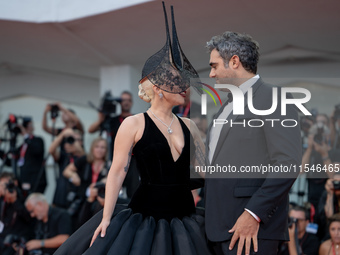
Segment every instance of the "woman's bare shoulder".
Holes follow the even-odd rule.
[[[325,241],[320,245],[319,251],[319,255],[328,255],[329,251],[331,247],[332,243],[330,239],[329,239]]]
[[[186,124],[189,129],[191,127],[189,126],[195,123],[188,118],[184,117],[180,117],[182,121]]]
[[[190,131],[193,135],[199,135],[199,131],[197,126],[194,121],[193,121],[190,119],[185,117],[181,117],[181,119],[186,125]]]
[[[123,138],[132,137],[136,143],[141,137],[144,129],[145,122],[143,113],[140,113],[135,115],[125,118],[120,127],[117,134],[120,137],[125,137]]]
[[[140,114],[136,114],[125,118],[121,125],[124,125],[126,127],[133,127],[141,123],[142,121],[143,123],[144,117],[143,113],[138,113]]]

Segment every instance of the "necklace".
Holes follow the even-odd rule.
[[[154,114],[151,110],[152,109],[149,109],[150,111],[156,119],[160,121],[161,123],[167,127],[167,131],[170,135],[171,133],[172,135],[173,131],[171,128],[171,126],[174,120],[174,116],[172,113],[172,120],[169,126],[166,124]]]
[[[335,247],[334,248],[334,243],[332,243],[333,255],[338,255],[339,254],[338,251],[339,246],[337,243]]]

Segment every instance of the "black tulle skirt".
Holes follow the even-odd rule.
[[[204,228],[204,209],[196,209],[196,213],[186,216],[181,219],[173,218],[170,222],[166,220],[161,219],[156,222],[152,216],[144,217],[139,213],[133,213],[132,210],[125,205],[117,205],[113,214],[110,224],[107,229],[105,237],[98,236],[93,245],[89,247],[90,242],[94,232],[100,223],[102,218],[102,211],[100,211],[74,233],[54,254],[57,255],[75,255],[79,254],[92,255],[113,254],[122,255],[126,254],[161,255],[181,254],[190,255],[205,255],[210,254],[207,244]]]

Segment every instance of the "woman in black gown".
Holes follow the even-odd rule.
[[[195,157],[195,152],[201,152],[204,147],[197,128],[189,119],[179,118],[172,113],[173,106],[183,104],[191,78],[196,78],[197,74],[182,52],[178,42],[175,27],[173,22],[173,47],[171,48],[166,14],[167,41],[164,47],[154,55],[148,59],[143,69],[142,76],[139,87],[139,96],[144,100],[152,104],[147,112],[139,114],[126,118],[120,127],[116,136],[113,163],[108,174],[104,209],[87,222],[62,245],[55,254],[153,254],[157,255],[172,254],[209,254],[204,231],[204,219],[202,211],[195,208],[191,190],[199,187],[190,178],[189,166],[191,161],[202,159],[202,154]],[[127,172],[132,153],[134,154],[141,177],[141,183],[128,206],[116,205],[119,191]],[[174,57],[176,50],[178,58]],[[197,146],[201,148],[195,150]]]

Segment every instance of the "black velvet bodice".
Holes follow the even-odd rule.
[[[145,123],[145,127],[144,132],[141,138],[134,147],[133,151],[137,164],[141,179],[141,183],[134,195],[129,205],[132,209],[134,213],[140,212],[145,216],[152,216],[157,220],[163,218],[169,220],[175,217],[181,218],[190,215],[195,209],[192,195],[190,189],[190,173],[189,169],[190,163],[190,144],[192,141],[190,131],[181,119],[179,119],[184,135],[185,143],[179,158],[175,161],[172,156],[168,141],[147,113],[144,113]]]

